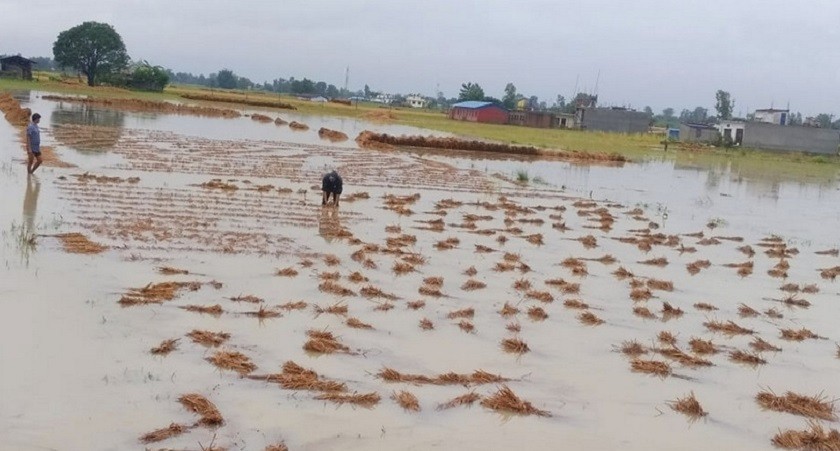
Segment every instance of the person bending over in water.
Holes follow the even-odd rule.
[[[329,173],[325,174],[322,179],[322,190],[323,194],[322,201],[322,205],[326,205],[331,194],[333,198],[333,205],[338,207],[339,203],[339,198],[343,188],[343,181],[339,174],[334,170]]]

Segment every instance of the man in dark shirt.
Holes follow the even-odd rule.
[[[28,163],[27,165],[28,173],[32,174],[42,163],[40,143],[40,130],[38,126],[41,116],[37,113],[33,114],[31,123],[27,126],[26,133],[26,146],[28,158]]]
[[[324,175],[322,179],[322,190],[323,194],[322,201],[322,205],[326,205],[329,199],[331,193],[332,194],[334,206],[338,207],[340,194],[342,193],[343,187],[343,183],[342,179],[335,170],[334,170],[329,173]]]

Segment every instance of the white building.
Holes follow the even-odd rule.
[[[427,99],[420,95],[410,95],[406,97],[406,102],[410,107],[415,108],[423,108],[427,107],[428,103]]]
[[[736,145],[742,145],[746,123],[739,121],[725,120],[727,121],[721,121],[717,126],[719,132],[725,143],[729,142]]]
[[[771,108],[769,109],[760,109],[755,111],[754,116],[754,121],[759,122],[770,123],[780,125],[789,125],[789,118],[790,114],[788,109],[775,109]]]

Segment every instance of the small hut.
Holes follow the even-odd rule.
[[[18,55],[0,58],[0,72],[4,76],[14,76],[26,80],[32,80],[32,67],[34,63],[33,61]]]

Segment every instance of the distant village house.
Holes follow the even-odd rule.
[[[465,101],[454,104],[450,110],[449,115],[450,119],[465,121],[500,124],[508,124],[508,111],[505,109],[491,102],[477,101]]]
[[[0,58],[0,75],[5,76],[19,78],[26,80],[32,80],[32,67],[35,63],[31,60],[18,55],[16,56],[12,56]]]
[[[428,100],[420,95],[410,95],[406,97],[406,103],[412,108],[426,108],[428,105]]]

